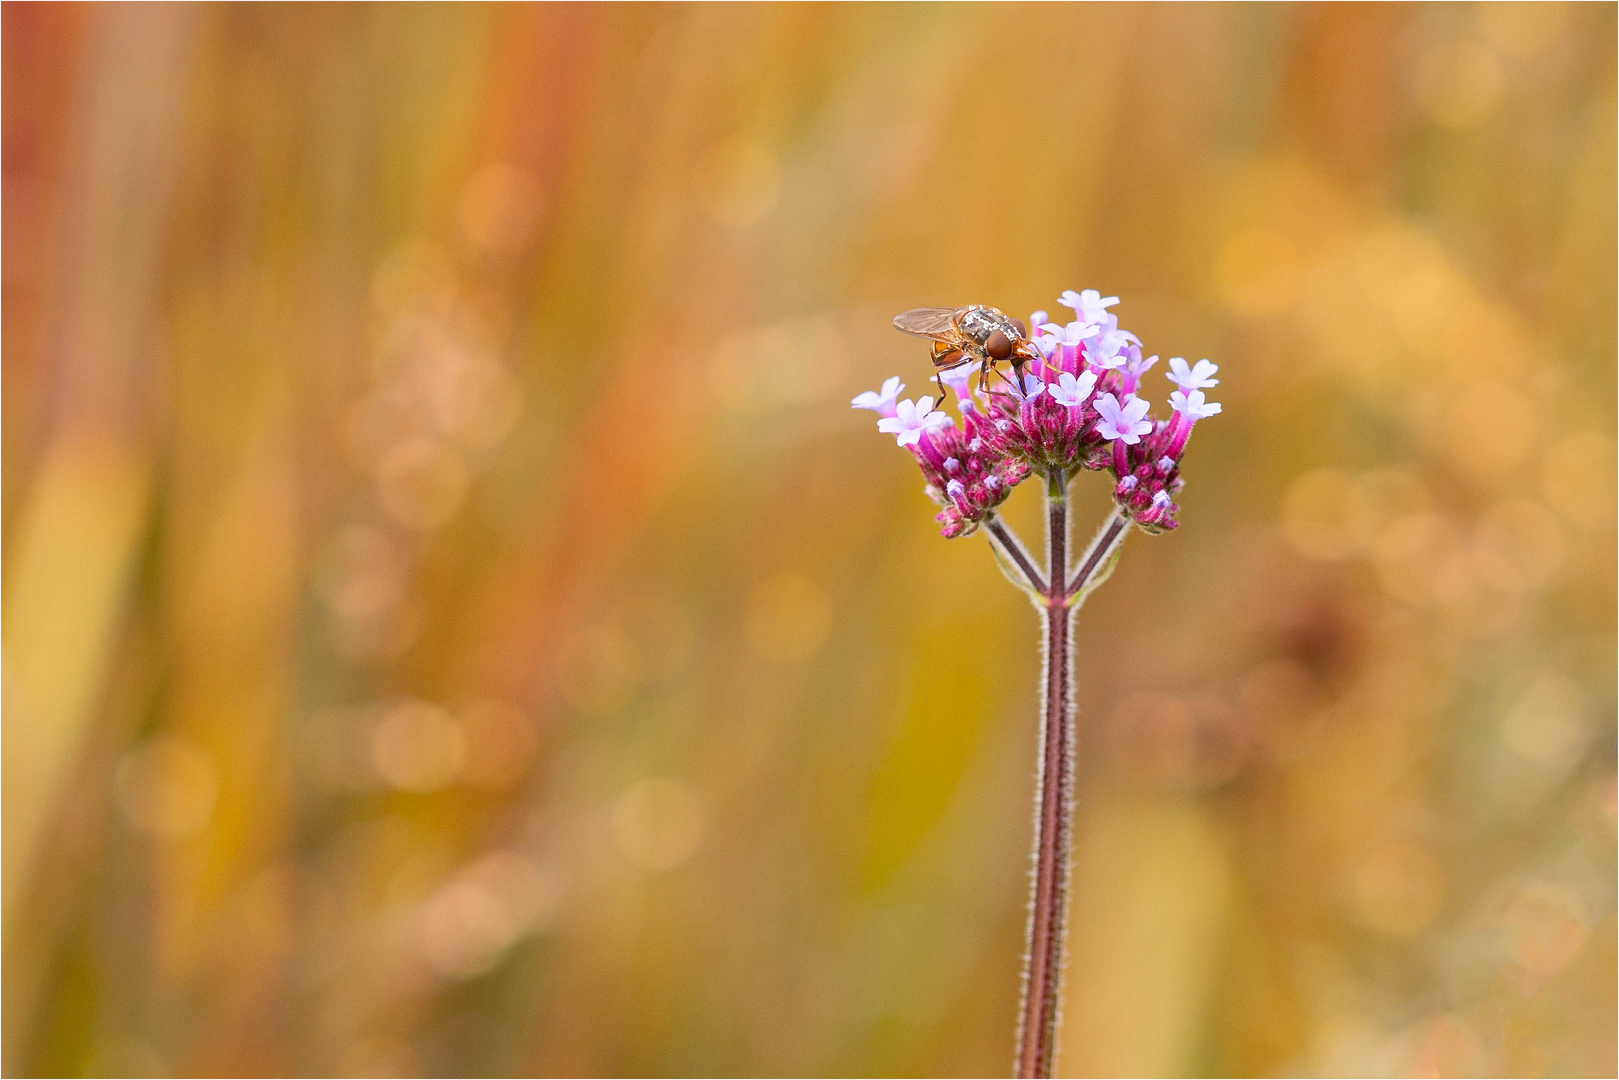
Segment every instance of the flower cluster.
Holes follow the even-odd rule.
[[[895,435],[899,445],[910,448],[925,477],[927,494],[944,507],[936,517],[946,538],[968,535],[1030,474],[1030,467],[994,447],[986,436],[985,421],[972,399],[963,368],[960,375],[947,371],[943,377],[956,393],[961,404],[961,421],[959,425],[946,413],[934,409],[932,397],[901,401],[896,399],[904,388],[897,377],[888,378],[880,392],[865,392],[852,401],[853,408],[874,410],[879,414],[878,430]]]
[[[881,392],[867,392],[854,399],[852,406],[879,412],[879,430],[896,435],[900,445],[910,447],[927,477],[929,494],[945,507],[938,517],[947,538],[967,534],[984,521],[1015,484],[1037,472],[1109,469],[1115,478],[1115,500],[1144,530],[1161,531],[1175,528],[1178,506],[1172,498],[1181,489],[1180,462],[1195,421],[1221,412],[1221,405],[1206,400],[1203,390],[1217,385],[1217,366],[1203,359],[1190,367],[1182,357],[1169,359],[1167,377],[1178,388],[1168,397],[1172,415],[1166,420],[1151,418],[1149,401],[1139,395],[1142,376],[1158,362],[1158,356],[1143,357],[1139,337],[1119,327],[1117,317],[1107,310],[1120,300],[1089,290],[1064,292],[1059,303],[1074,310],[1075,318],[1063,325],[1049,320],[1045,311],[1035,312],[1030,323],[1039,330],[1032,340],[1040,355],[983,392],[972,390],[977,368],[969,364],[941,375],[959,401],[961,423],[935,408],[931,397],[899,402],[900,380],[888,379]]]

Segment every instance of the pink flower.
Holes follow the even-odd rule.
[[[1184,391],[1189,391],[1213,387],[1220,381],[1211,377],[1218,371],[1218,366],[1205,359],[1199,360],[1196,365],[1189,368],[1184,358],[1172,357],[1169,361],[1170,371],[1165,373],[1167,378]]]
[[[1178,461],[1183,451],[1196,420],[1221,413],[1222,409],[1221,403],[1206,402],[1205,396],[1201,390],[1192,390],[1190,394],[1177,390],[1170,395],[1170,404],[1175,411],[1168,429],[1168,440],[1165,452],[1168,457]]]
[[[1189,394],[1178,390],[1171,393],[1169,403],[1176,412],[1193,421],[1218,414],[1223,410],[1220,403],[1206,402],[1204,393],[1200,390],[1192,390]]]
[[[881,418],[878,423],[878,431],[897,435],[898,446],[916,446],[924,433],[949,426],[953,423],[947,414],[933,410],[933,398],[925,396],[912,401],[908,400],[898,402],[895,416]]]
[[[1082,405],[1090,396],[1094,389],[1098,377],[1095,372],[1087,371],[1077,378],[1066,370],[1059,375],[1057,382],[1048,385],[1047,390],[1052,399],[1060,404],[1071,408]]]
[[[1060,346],[1076,347],[1083,343],[1085,339],[1097,333],[1100,328],[1095,324],[1086,324],[1078,322],[1072,322],[1064,326],[1054,323],[1043,324],[1040,328],[1053,338]]]
[[[1097,425],[1097,430],[1104,438],[1132,445],[1138,442],[1142,436],[1152,432],[1154,425],[1144,418],[1150,407],[1148,401],[1128,394],[1123,404],[1112,394],[1101,394],[1094,403],[1101,418]]]
[[[1073,309],[1081,322],[1090,323],[1101,323],[1108,315],[1106,308],[1119,304],[1119,296],[1104,297],[1096,289],[1086,289],[1077,293],[1072,290],[1065,291],[1059,299],[1060,303]]]
[[[1130,360],[1129,354],[1124,351],[1130,343],[1130,335],[1124,332],[1114,330],[1100,332],[1085,343],[1085,357],[1088,363],[1104,370],[1112,370],[1121,368]]]
[[[1122,369],[1124,393],[1135,393],[1139,386],[1140,379],[1159,359],[1157,354],[1142,360],[1140,346],[1132,345],[1126,350],[1130,357]]]
[[[866,391],[854,398],[851,403],[851,408],[877,411],[883,418],[896,416],[895,401],[899,392],[903,391],[904,387],[897,375],[886,380],[880,392]]]

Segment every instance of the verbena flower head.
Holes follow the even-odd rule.
[[[1115,500],[1129,512],[1136,523],[1150,532],[1163,531],[1176,527],[1178,508],[1172,497],[1181,490],[1180,464],[1189,437],[1196,421],[1222,412],[1221,404],[1207,401],[1202,389],[1176,390],[1170,394],[1171,419],[1151,422],[1149,431],[1140,431],[1137,439],[1116,438],[1112,443],[1111,468],[1116,480]],[[1206,386],[1218,382],[1210,377],[1219,369],[1205,359],[1193,370]],[[1183,360],[1165,376],[1178,385],[1187,374]]]
[[[1058,301],[1078,317],[1065,325],[1047,321],[1047,312],[1037,310],[1030,319],[1041,360],[1025,363],[1019,372],[998,369],[986,392],[976,392],[977,367],[968,363],[941,376],[960,403],[960,422],[935,408],[931,397],[899,402],[899,378],[888,379],[880,391],[860,394],[851,405],[879,412],[879,428],[912,452],[923,472],[929,495],[944,507],[937,516],[946,537],[965,536],[986,520],[1016,485],[1038,471],[1110,470],[1115,480],[1114,498],[1136,525],[1153,532],[1176,528],[1181,459],[1195,422],[1221,412],[1220,404],[1207,401],[1203,390],[1218,385],[1217,366],[1205,359],[1190,367],[1182,357],[1171,358],[1166,376],[1177,388],[1169,397],[1169,419],[1155,419],[1140,383],[1159,357],[1144,357],[1139,337],[1119,327],[1117,317],[1107,310],[1120,300],[1091,289],[1064,292]]]

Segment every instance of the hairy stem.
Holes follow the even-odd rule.
[[[1017,1077],[1050,1077],[1054,1064],[1060,1001],[1069,869],[1070,827],[1073,797],[1073,706],[1071,690],[1071,614],[1067,586],[1067,476],[1059,469],[1048,474],[1047,504],[1048,546],[1047,587],[1042,608],[1044,627],[1044,690],[1037,786],[1037,819],[1034,844],[1035,880],[1028,924],[1022,1008],[1020,1014],[1016,1069]]]
[[[1024,578],[1021,585],[1044,597],[1048,590],[1046,581],[1034,564],[1027,550],[1019,539],[999,517],[993,515],[988,518],[985,527],[997,552],[1012,563]]]
[[[1129,520],[1124,510],[1117,505],[1098,531],[1080,561],[1079,566],[1067,587],[1067,596],[1072,607],[1077,609],[1085,594],[1102,583],[1111,572],[1115,557],[1128,531]]]

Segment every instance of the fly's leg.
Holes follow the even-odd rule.
[[[946,399],[945,390],[946,385],[942,380],[942,375],[945,370],[950,370],[960,365],[961,350],[941,342],[934,342],[932,359],[936,369],[935,379],[939,388],[938,404],[942,407]],[[952,355],[959,359],[953,362],[951,360]],[[958,408],[960,403],[958,397]]]
[[[1023,392],[1023,386],[1019,369],[1014,360],[1014,371],[1019,376],[1014,383],[999,368],[987,363],[981,375],[981,389],[986,384],[989,376],[992,372],[1001,379],[1003,383],[1010,385],[1014,391],[1014,396],[1021,397]],[[990,393],[986,388],[985,392]]]
[[[1013,379],[1009,380],[997,370],[1003,380],[1010,383],[1017,397],[1021,397],[1024,392],[1024,367],[1031,362],[1033,358],[1024,354],[1020,351],[1014,351],[1009,361],[1014,373]]]

